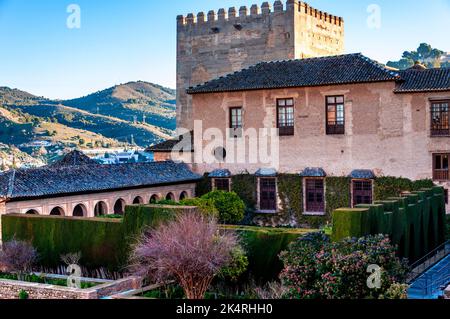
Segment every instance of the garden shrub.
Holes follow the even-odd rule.
[[[222,223],[229,224],[238,223],[242,221],[244,217],[245,211],[245,204],[241,198],[234,192],[214,191],[201,197],[202,199],[207,200],[213,200],[214,204],[219,213],[219,221]]]
[[[24,290],[20,290],[19,295],[18,293],[18,298],[21,300],[25,300],[29,299],[29,294]]]
[[[217,218],[219,218],[219,212],[216,207],[214,202],[212,199],[198,198],[189,198],[180,201],[179,204],[185,206],[194,206],[198,208],[200,213],[204,214],[205,215]]]
[[[219,275],[220,278],[224,280],[228,280],[232,282],[237,282],[241,275],[245,273],[247,270],[249,263],[248,259],[245,252],[242,247],[238,247],[231,252],[232,259],[231,257],[231,263],[222,269]]]
[[[435,185],[432,180],[424,180],[412,181],[408,179],[404,178],[390,177],[380,177],[375,179],[374,184],[374,194],[376,200],[384,200],[388,199],[392,197],[397,197],[403,192],[407,191],[411,192],[414,191],[418,191],[425,188],[431,188]]]
[[[280,277],[284,286],[289,290],[287,297],[297,299],[352,299],[383,298],[385,294],[392,293],[391,288],[394,284],[404,283],[408,270],[405,263],[396,256],[396,249],[390,242],[387,236],[379,235],[356,239],[348,239],[338,242],[332,243],[327,236],[322,233],[314,233],[305,236],[290,245],[288,250],[280,255],[285,267]],[[367,284],[368,274],[367,270],[369,265],[377,265],[382,268],[380,289],[369,289]]]

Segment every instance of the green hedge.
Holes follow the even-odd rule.
[[[414,261],[427,254],[445,241],[445,220],[446,212],[442,187],[434,187],[433,188],[416,191],[402,198],[392,197],[382,201],[375,201],[373,205],[359,205],[354,209],[338,209],[333,212],[333,240],[338,241],[348,237],[361,237],[369,235],[382,234],[389,235],[393,243],[398,246],[399,255]]]
[[[51,268],[61,264],[60,256],[64,254],[78,252],[82,252],[82,258],[81,263],[87,267],[92,268],[106,267],[110,270],[117,270],[121,261],[120,254],[114,253],[117,251],[123,251],[123,240],[122,223],[120,220],[102,219],[75,219],[55,217],[27,216],[11,215],[2,215],[2,239],[4,243],[14,238],[21,240],[31,241],[39,253],[40,263]]]
[[[3,241],[8,241],[14,237],[21,240],[31,241],[40,254],[42,266],[55,267],[61,264],[60,255],[80,251],[82,255],[81,263],[85,266],[92,269],[105,267],[112,271],[120,271],[125,266],[131,246],[146,227],[153,228],[181,213],[186,213],[197,208],[178,206],[134,205],[127,206],[123,220],[101,219],[84,219],[65,217],[37,216],[23,215],[2,215],[2,229]],[[225,229],[237,231],[242,240],[242,244],[249,256],[249,271],[254,278],[259,281],[265,281],[275,279],[282,267],[281,263],[278,257],[281,251],[285,250],[290,242],[312,230],[290,229],[278,229],[241,226],[221,226]]]
[[[391,197],[395,197],[399,196],[402,192],[407,191],[419,191],[425,188],[430,188],[434,186],[433,180],[424,180],[412,181],[408,179],[404,178],[388,177],[380,177],[375,179],[374,186],[374,194],[376,200],[383,200],[387,199]]]

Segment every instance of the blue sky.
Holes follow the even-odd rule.
[[[23,89],[31,93],[52,98],[71,98],[80,96],[121,83],[138,80],[148,81],[175,88],[176,75],[176,15],[234,6],[261,4],[263,0],[254,1],[240,0],[174,0],[170,1],[134,0],[0,0],[0,85]],[[450,0],[368,0],[309,0],[309,4],[319,9],[344,17],[346,25],[346,52],[361,52],[383,63],[400,57],[403,51],[417,48],[419,43],[426,42],[445,51],[450,51],[450,42],[448,34],[450,27]],[[78,4],[81,9],[81,29],[67,29],[66,20],[69,15],[66,11],[69,4]],[[367,9],[370,4],[377,4],[381,10],[381,28],[371,30],[367,24],[368,13]]]

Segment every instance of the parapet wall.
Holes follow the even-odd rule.
[[[235,7],[232,7],[227,10],[222,8],[217,11],[211,10],[206,14],[203,12],[199,12],[196,16],[194,13],[190,13],[186,16],[180,14],[177,18],[177,23],[179,27],[190,26],[204,26],[204,24],[229,23],[227,22],[234,23],[238,20],[245,20],[262,17],[268,15],[296,11],[300,14],[305,14],[325,22],[339,26],[343,26],[344,22],[343,18],[328,13],[314,8],[304,2],[300,2],[293,0],[288,0],[285,7],[282,1],[275,1],[273,8],[268,2],[264,2],[261,7],[256,4],[252,5],[249,10],[246,6],[241,6],[238,12]]]

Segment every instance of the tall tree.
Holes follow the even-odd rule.
[[[430,68],[449,67],[449,62],[441,63],[441,58],[445,55],[444,51],[434,48],[430,45],[426,43],[421,43],[416,51],[405,51],[403,54],[401,59],[397,61],[388,61],[387,66],[403,70],[407,69],[414,66],[415,62],[419,62],[425,65],[426,67]]]

